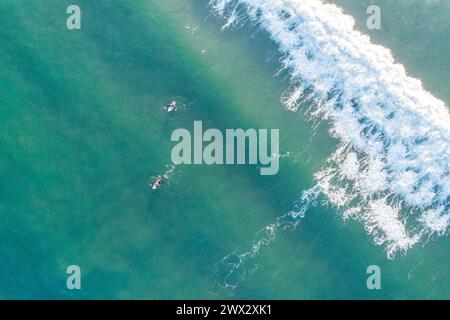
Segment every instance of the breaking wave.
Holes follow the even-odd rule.
[[[450,117],[447,106],[424,89],[420,81],[408,76],[403,66],[395,62],[391,52],[384,47],[372,44],[369,37],[355,30],[355,23],[352,17],[344,14],[337,6],[317,0],[211,0],[210,3],[215,13],[227,19],[225,28],[249,19],[268,32],[271,38],[279,46],[281,66],[290,73],[291,89],[281,100],[287,110],[297,111],[301,103],[308,102],[312,107],[307,111],[311,116],[327,120],[330,125],[330,134],[340,142],[338,148],[329,158],[323,170],[315,175],[317,183],[313,188],[315,197],[320,194],[325,196],[328,203],[336,207],[345,219],[354,219],[362,222],[376,244],[384,246],[388,258],[393,258],[397,252],[404,253],[418,242],[448,234],[450,218]],[[231,265],[234,271],[250,257],[254,257],[262,245],[270,243],[277,230],[288,225],[296,225],[308,206],[306,204],[298,213],[292,212],[282,217],[274,224],[263,229],[261,234],[257,235],[250,251],[242,254],[233,254],[223,259],[222,264]]]

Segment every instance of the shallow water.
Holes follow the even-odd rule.
[[[311,209],[296,230],[284,232],[253,261],[258,268],[231,292],[218,287],[224,274],[216,274],[216,265],[222,258],[240,247],[245,250],[258,230],[289,210],[302,191],[314,185],[313,174],[319,170],[337,145],[328,135],[325,123],[315,129],[302,112],[285,112],[279,100],[288,86],[286,72],[274,77],[279,69],[277,49],[264,32],[247,25],[236,30],[220,31],[224,21],[210,14],[206,1],[166,0],[78,1],[83,13],[82,31],[69,31],[65,27],[65,10],[70,1],[2,2],[0,8],[9,18],[0,22],[0,96],[1,106],[0,163],[0,298],[224,298],[232,296],[238,298],[448,298],[448,237],[413,249],[391,262],[357,222],[344,223],[332,208],[318,207]],[[165,171],[170,163],[171,131],[180,127],[192,128],[193,120],[201,120],[211,128],[280,128],[281,153],[290,152],[291,156],[281,160],[280,174],[272,177],[260,177],[258,168],[250,166],[182,166],[176,168],[167,186],[152,194],[147,186],[152,177]],[[372,37],[393,50],[394,54],[433,94],[449,103],[448,91],[449,49],[434,30],[441,27],[433,11],[428,12],[422,5],[403,5],[390,3],[394,11],[405,10],[404,17],[420,13],[435,38],[423,35],[408,42],[414,49],[408,49],[401,43],[409,29],[399,20]],[[369,291],[366,287],[366,267],[373,264],[380,265],[383,274],[381,291]],[[82,268],[82,291],[66,290],[66,267],[73,263]],[[363,22],[365,12],[351,1],[339,1],[344,8]],[[180,111],[167,115],[163,105],[175,99],[183,104]],[[437,12],[448,18],[450,14],[441,8]],[[429,61],[419,58],[429,51]],[[413,25],[417,18],[406,22]]]

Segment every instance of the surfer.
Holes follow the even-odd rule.
[[[176,111],[177,109],[177,105],[176,101],[174,101],[170,103],[164,108],[169,112]]]
[[[162,185],[168,181],[168,176],[166,175],[160,175],[156,177],[155,181],[151,183],[150,188],[151,186],[152,190],[156,190],[160,188]]]

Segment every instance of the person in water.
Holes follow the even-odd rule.
[[[175,101],[174,101],[170,103],[166,106],[165,110],[166,109],[169,112],[176,111],[177,109],[177,105]]]
[[[157,176],[155,181],[151,184],[151,188],[154,190],[156,190],[160,188],[163,184],[167,182],[168,178],[168,176],[166,175],[160,175],[158,176]]]

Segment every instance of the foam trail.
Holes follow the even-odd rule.
[[[281,100],[287,109],[296,111],[302,102],[309,101],[315,106],[309,111],[312,116],[327,120],[330,125],[330,134],[340,142],[338,149],[328,160],[325,168],[316,174],[317,183],[330,204],[340,209],[344,218],[360,220],[377,245],[384,245],[388,258],[393,258],[398,251],[404,253],[419,241],[447,234],[449,229],[450,214],[450,117],[446,105],[426,91],[419,80],[409,77],[402,65],[397,63],[388,49],[371,43],[369,37],[355,30],[354,18],[344,14],[337,6],[317,0],[210,0],[211,6],[216,13],[227,18],[226,27],[249,18],[266,31],[279,48],[281,66],[289,72],[292,84],[291,92]]]
[[[302,194],[301,199],[295,204],[295,210],[277,218],[275,222],[265,227],[256,233],[251,246],[249,250],[241,252],[234,252],[224,257],[216,266],[216,275],[220,280],[219,285],[224,288],[234,290],[240,282],[244,280],[246,276],[256,270],[256,266],[254,260],[263,248],[271,244],[276,238],[277,233],[282,230],[292,229],[296,228],[307,211],[311,206],[316,205],[316,201],[321,192],[320,186],[317,185]]]

